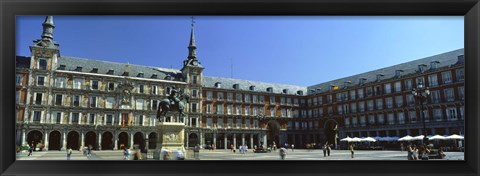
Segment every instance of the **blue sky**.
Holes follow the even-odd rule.
[[[353,17],[341,16],[195,16],[195,34],[197,49],[197,57],[205,68],[204,75],[304,86],[308,86],[426,57],[462,48],[464,47],[464,27],[463,16],[390,16],[386,17],[376,16]],[[92,59],[169,68],[181,68],[182,61],[188,56],[188,46],[191,27],[191,16],[54,16],[54,40],[60,43],[60,55]],[[34,39],[40,39],[44,16],[18,16],[16,27],[16,55],[30,56],[29,47]]]

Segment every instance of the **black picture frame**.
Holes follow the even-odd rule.
[[[0,64],[1,69],[0,92],[0,126],[1,143],[0,148],[0,175],[244,175],[369,175],[433,175],[437,176],[452,175],[474,176],[479,174],[479,138],[478,129],[480,125],[478,120],[479,104],[478,87],[479,79],[478,74],[479,60],[480,5],[477,0],[319,0],[200,0],[122,0],[100,1],[62,0],[41,0],[37,1],[25,0],[0,0],[1,22],[1,42],[0,51],[1,55]],[[413,162],[391,161],[293,161],[205,161],[161,162],[141,161],[137,162],[125,161],[15,161],[15,129],[14,108],[15,42],[15,15],[410,15],[459,15],[465,17],[465,43],[466,97],[465,142],[466,146],[465,161]]]

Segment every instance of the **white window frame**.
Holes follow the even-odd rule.
[[[115,100],[115,97],[106,97],[105,100],[105,108],[112,109],[113,109]],[[110,101],[111,99],[111,105],[110,103],[109,99]],[[109,106],[110,105],[112,106]]]
[[[82,88],[83,86],[83,79],[77,79],[79,78],[73,80],[72,90],[73,89],[80,89],[80,90],[84,88]]]
[[[23,75],[21,74],[16,74],[16,85],[20,85],[18,86],[22,85],[23,81]]]
[[[37,77],[36,84],[38,86],[45,86],[46,80],[46,76],[42,75],[38,75]],[[39,81],[40,81],[40,78],[43,78],[43,81],[41,85]]]
[[[100,81],[98,80],[91,80],[90,83],[90,90],[99,90],[100,88]],[[95,81],[97,84],[97,88],[96,89],[94,88],[93,87]]]

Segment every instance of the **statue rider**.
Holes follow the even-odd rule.
[[[170,95],[168,97],[169,101],[170,99],[170,104],[173,106],[178,106],[179,101],[180,101],[177,94],[178,91],[174,88],[171,91]]]

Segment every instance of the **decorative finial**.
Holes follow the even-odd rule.
[[[193,24],[191,24],[193,28],[195,22],[195,18],[193,16],[191,17],[192,23]]]

